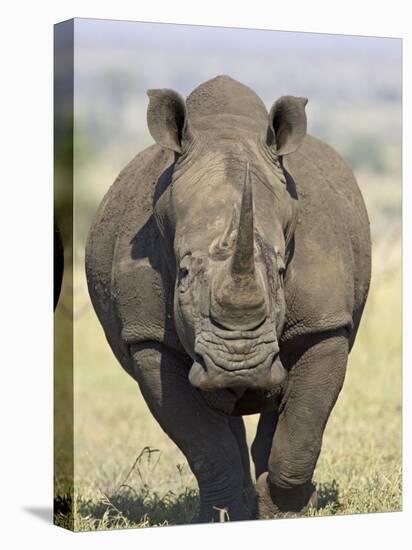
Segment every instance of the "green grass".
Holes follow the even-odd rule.
[[[79,316],[75,328],[74,417],[74,490],[72,507],[70,482],[63,478],[65,455],[59,452],[59,436],[57,442],[55,521],[60,525],[86,530],[157,526],[189,523],[196,514],[198,506],[197,485],[184,457],[164,433],[150,414],[136,384],[119,366],[111,352],[91,307],[87,307],[88,299],[83,280],[79,277],[76,283],[77,293],[75,308]],[[398,241],[376,246],[374,261],[375,275],[357,342],[351,354],[345,384],[326,429],[321,453],[315,473],[321,508],[310,515],[346,514],[372,512],[396,511],[401,509],[401,294],[400,245]],[[257,415],[246,417],[248,439],[251,444],[257,420]],[[59,307],[58,314],[63,338],[66,319]],[[63,415],[57,422],[67,422]],[[57,399],[62,389],[57,388]]]

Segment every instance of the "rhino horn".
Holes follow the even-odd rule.
[[[236,242],[231,263],[231,273],[233,276],[254,275],[255,270],[254,259],[254,233],[253,194],[250,175],[249,164],[247,161],[245,170],[238,229]]]
[[[229,271],[223,268],[215,279],[213,287],[211,306],[211,316],[213,320],[226,328],[234,330],[241,328],[245,330],[252,330],[264,320],[267,314],[264,288],[255,266],[254,249],[254,232],[253,197],[249,167],[247,163],[245,171],[237,235],[235,246],[229,265]]]

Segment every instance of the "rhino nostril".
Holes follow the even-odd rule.
[[[226,327],[226,326],[222,324],[214,318],[213,314],[211,312],[210,318],[211,324],[217,328],[221,330],[231,330]]]
[[[266,321],[266,317],[260,320],[262,321],[258,321],[251,327],[249,327],[245,330],[252,330],[254,331],[260,328]]]

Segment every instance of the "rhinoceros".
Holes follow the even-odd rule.
[[[228,76],[218,76],[198,86],[185,100],[173,89],[150,89],[146,123],[155,143],[137,155],[122,171],[101,202],[89,234],[86,250],[86,270],[90,297],[108,341],[121,366],[136,380],[153,416],[186,457],[199,486],[200,510],[195,522],[219,521],[223,511],[230,520],[273,517],[304,512],[318,504],[313,474],[321,448],[323,432],[344,381],[348,355],[354,343],[368,293],[371,267],[370,225],[362,196],[349,166],[330,146],[307,134],[306,98],[282,95],[269,110],[253,90]],[[251,449],[257,482],[253,483],[242,415],[261,413]]]

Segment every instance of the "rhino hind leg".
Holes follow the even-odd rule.
[[[274,432],[277,424],[278,416],[277,411],[269,411],[261,414],[259,420],[255,438],[252,444],[251,453],[255,468],[256,480],[264,472],[266,472],[268,468],[268,462],[270,454]]]
[[[244,422],[242,417],[229,417],[229,423],[232,431],[236,439],[240,454],[243,468],[243,489],[245,504],[250,518],[255,517],[257,512],[255,490],[251,475],[249,453],[246,436],[246,432]]]
[[[311,507],[317,507],[317,493],[312,481],[313,474],[321,448],[323,433],[328,419],[341,389],[345,376],[349,344],[347,331],[343,329],[324,335],[317,335],[307,338],[305,351],[297,357],[290,371],[288,385],[279,413],[278,421],[275,429],[268,460],[268,471],[260,474],[256,486],[258,505],[258,517],[267,518],[298,513],[304,513]]]
[[[249,484],[245,476],[245,458],[240,451],[242,431],[241,426],[232,422],[230,417],[222,415],[208,406],[198,390],[191,386],[188,380],[189,362],[159,342],[148,342],[130,347],[135,378],[150,410],[162,428],[184,454],[199,485],[200,505],[199,516],[193,520],[200,523],[227,520],[244,520],[252,517],[243,488]]]

